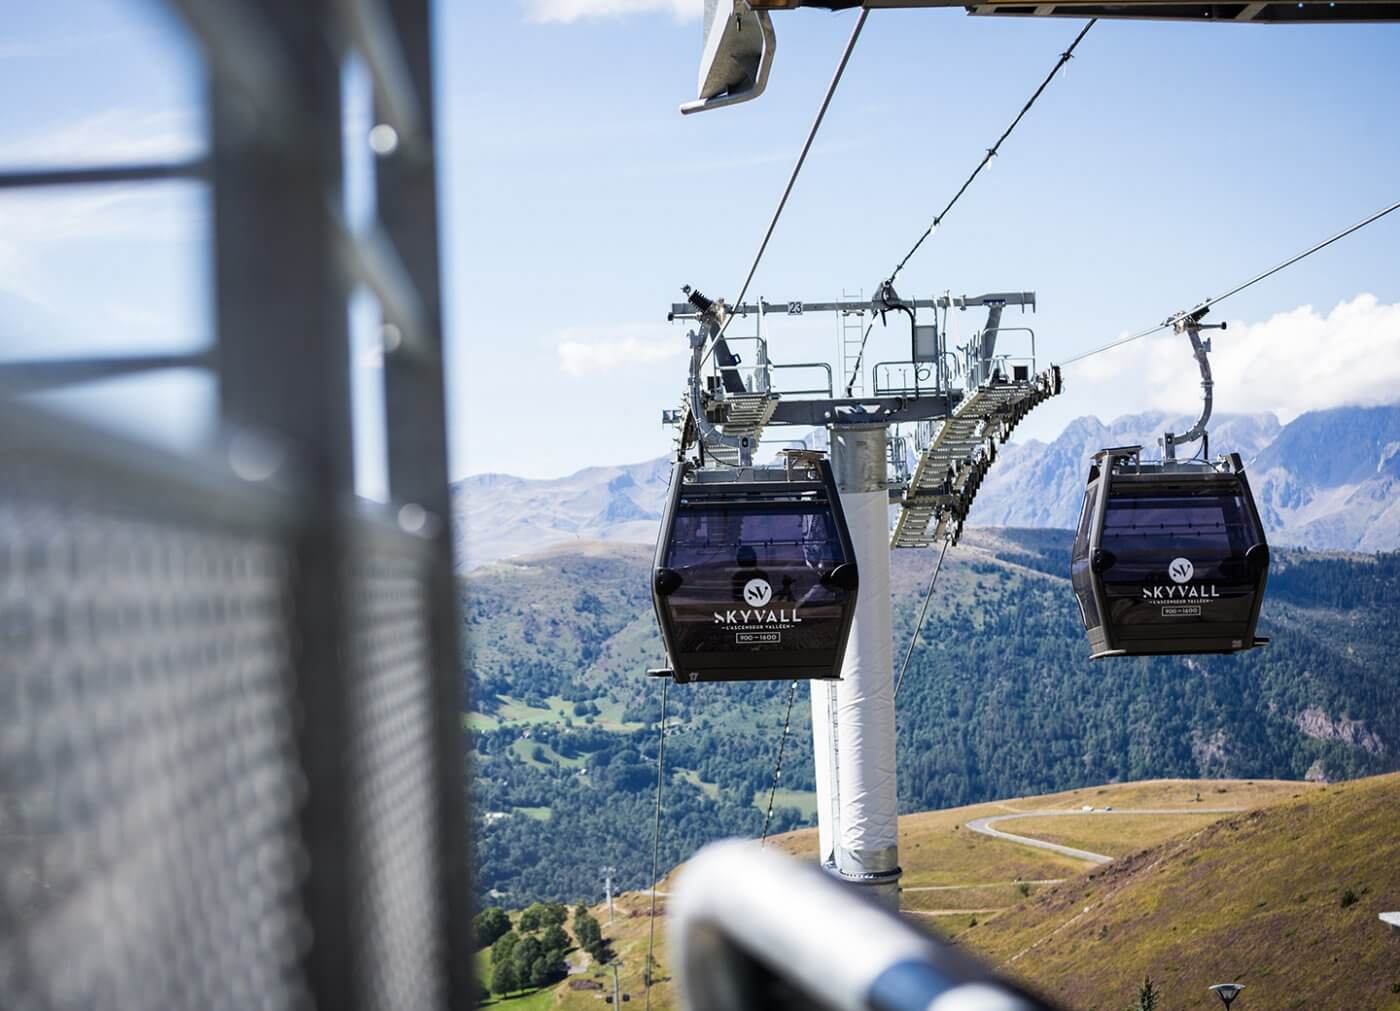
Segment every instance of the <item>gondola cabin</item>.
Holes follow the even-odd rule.
[[[1255,633],[1268,573],[1269,549],[1239,456],[1233,453],[1216,465],[1200,461],[1142,462],[1139,447],[1121,447],[1096,453],[1087,486],[1072,553],[1071,580],[1094,658],[1128,655],[1234,653],[1265,644]]]
[[[792,454],[784,467],[705,470],[685,461],[676,464],[657,548],[652,585],[654,605],[675,680],[684,682],[839,678],[847,638],[854,617],[858,581],[854,554],[829,462],[815,454]]]

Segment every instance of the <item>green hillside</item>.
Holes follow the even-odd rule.
[[[1262,622],[1272,646],[1237,657],[1161,658],[1090,663],[1065,575],[1069,534],[1057,531],[975,530],[950,554],[899,701],[900,804],[903,811],[940,809],[1005,797],[1161,777],[1346,778],[1400,769],[1400,700],[1393,658],[1400,650],[1400,625],[1391,620],[1400,583],[1400,557],[1278,553]],[[644,672],[663,661],[646,588],[651,551],[641,546],[580,544],[479,569],[466,583],[472,711],[463,717],[472,734],[481,892],[504,905],[601,895],[600,865],[616,866],[625,888],[648,882],[661,685]],[[670,867],[712,838],[760,834],[790,688],[780,683],[670,687],[662,863]],[[813,775],[806,685],[797,691],[773,827],[775,833],[806,823],[812,809]],[[933,558],[926,551],[894,553],[895,648],[901,656]]]

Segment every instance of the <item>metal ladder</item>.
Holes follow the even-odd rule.
[[[903,497],[890,545],[896,548],[918,548],[933,545],[948,537],[956,544],[984,476],[995,459],[997,446],[1006,443],[1015,428],[1030,410],[1061,391],[1062,385],[1057,365],[1027,381],[992,380],[976,388],[942,425],[921,456]]]
[[[864,396],[864,365],[852,375],[861,356],[865,327],[865,310],[849,310],[838,313],[838,331],[842,382],[851,381],[850,396]],[[863,290],[852,293],[842,289],[842,301],[858,300],[863,302]]]

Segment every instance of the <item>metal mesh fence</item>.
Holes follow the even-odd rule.
[[[274,1008],[298,1005],[304,995],[297,964],[309,938],[297,896],[304,856],[298,843],[297,810],[303,788],[293,742],[288,558],[271,523],[262,527],[230,521],[230,502],[204,489],[115,474],[76,455],[6,454],[0,484],[0,893],[0,994],[7,1009]]]
[[[433,926],[439,921],[437,849],[433,787],[432,702],[428,675],[429,647],[427,575],[421,542],[408,535],[382,529],[362,529],[356,539],[351,606],[355,650],[351,710],[354,715],[352,801],[359,864],[355,876],[363,885],[356,922],[357,946],[363,955],[357,968],[367,1006],[386,1009],[439,1007],[443,1002],[440,939]]]
[[[343,618],[322,625],[297,609],[311,587],[297,553],[308,520],[293,497],[180,464],[163,470],[103,436],[61,425],[0,403],[0,1006],[9,1011],[73,1009],[269,1009],[299,1007],[435,1008],[451,1005],[441,797],[432,665],[432,543],[362,515],[334,517],[339,576],[331,608]],[[322,857],[331,869],[331,901],[310,901],[309,883]],[[343,986],[312,973],[322,942],[330,943]],[[308,730],[345,759],[317,766],[304,748]],[[310,643],[337,660],[329,669],[303,666]],[[334,833],[307,819],[341,810]],[[340,698],[334,713],[312,711],[314,698]],[[316,639],[343,630],[338,646]]]

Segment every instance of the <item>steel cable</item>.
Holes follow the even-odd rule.
[[[1000,147],[1024,118],[1063,66],[1073,57],[1074,51],[1088,32],[1098,22],[1095,17],[1087,22],[1067,49],[1061,53],[1056,63],[1013,120],[985,155],[940,213],[936,215],[929,226],[897,265],[888,279],[891,283],[967,190],[980,173],[998,153]]]
[[[731,303],[736,307],[741,305],[762,259],[809,152],[869,14],[869,8],[863,8],[859,15],[794,166],[737,298]],[[715,340],[722,338],[734,316],[730,314],[725,320]]]
[[[1062,52],[1053,67],[1023,106],[1019,112],[941,211],[899,262],[889,276],[886,283],[891,284],[913,256],[957,203],[982,171],[998,153],[999,149],[1027,114],[1060,70],[1073,56],[1075,50],[1087,33],[1097,22],[1096,18],[1088,21],[1066,50]],[[863,360],[865,347],[874,324],[873,316],[862,338],[855,365],[846,387],[846,396],[850,397]]]
[[[645,1007],[650,1009],[650,990],[654,964],[653,959],[655,931],[657,884],[664,776],[664,749],[667,713],[669,678],[663,678],[662,683],[661,716],[657,760],[658,768],[651,885],[651,903],[647,957],[644,975]]]
[[[768,835],[780,776],[786,741],[790,727],[790,719],[797,689],[798,682],[794,679],[790,685],[786,714],[773,774],[769,800],[760,842],[761,846],[765,844]]]
[[[1400,208],[1400,200],[1372,214],[1358,222],[1221,294],[1207,299],[1188,312],[1177,315],[1153,327],[1133,335],[1110,342],[1098,348],[1071,357],[1058,364],[1062,367],[1137,340],[1173,326],[1177,321],[1188,316],[1202,314],[1216,304],[1266,279],[1395,211]]]
[[[917,621],[894,687],[894,697],[897,697],[922,628],[927,612],[933,591],[951,540],[950,536],[945,538],[944,543],[928,585]]]

